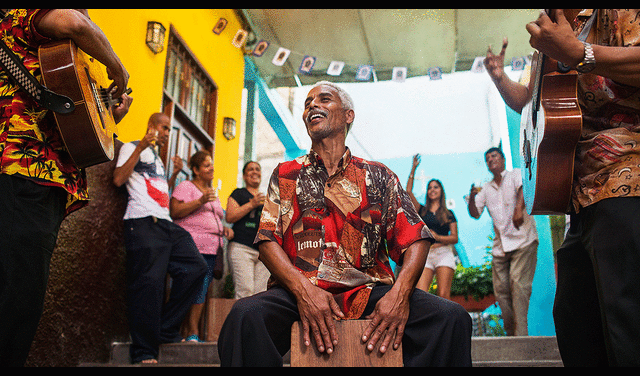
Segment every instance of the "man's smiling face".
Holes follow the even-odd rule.
[[[496,173],[501,173],[505,168],[505,160],[499,152],[495,151],[487,154],[485,158],[486,163],[488,170],[495,174]]]
[[[347,124],[352,122],[354,115],[353,110],[345,110],[341,99],[338,93],[333,87],[326,85],[321,85],[311,89],[305,101],[305,108],[302,116],[308,133],[312,140],[320,140],[336,134],[342,133],[346,136],[346,130]]]

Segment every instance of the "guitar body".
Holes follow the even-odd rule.
[[[80,169],[112,160],[114,156],[114,137],[117,137],[117,129],[109,103],[107,89],[110,84],[106,71],[106,67],[78,48],[70,39],[45,44],[39,48],[39,57],[43,81],[43,85],[54,92],[65,95],[72,99],[75,105],[75,110],[68,114],[53,113],[56,122],[66,147],[74,162]]]
[[[556,61],[540,54],[533,59],[532,78],[537,80],[533,92],[532,98],[522,110],[520,142],[522,162],[523,193],[527,211],[531,214],[563,214],[567,212],[570,205],[573,177],[575,150],[582,128],[582,114],[577,97],[577,72],[571,71],[564,73],[558,72]]]

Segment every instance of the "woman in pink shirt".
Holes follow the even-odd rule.
[[[208,270],[202,292],[192,307],[189,314],[186,327],[187,335],[186,340],[200,342],[199,331],[199,325],[202,315],[207,291],[211,281],[213,269],[219,249],[223,247],[223,235],[229,239],[233,238],[233,231],[223,225],[223,211],[216,190],[212,188],[214,169],[211,154],[202,150],[197,152],[190,158],[189,165],[193,174],[192,180],[187,180],[180,183],[173,192],[170,204],[170,212],[174,222],[182,227],[191,234],[200,252],[207,262]]]

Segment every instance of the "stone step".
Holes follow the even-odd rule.
[[[502,362],[533,362],[556,363],[562,364],[555,336],[525,336],[519,337],[474,337],[472,340],[472,359],[479,364],[490,363],[500,364]]]
[[[158,361],[160,365],[179,365],[192,364],[216,366],[220,366],[220,361],[217,346],[217,342],[184,342],[172,344],[164,344],[160,346]],[[109,365],[131,365],[131,360],[129,354],[129,349],[130,343],[126,342],[114,342],[112,345],[111,357]],[[288,364],[289,360],[289,352],[283,357],[283,361]],[[140,366],[147,366],[146,364]]]
[[[525,367],[529,368],[534,367],[563,367],[563,364],[561,360],[532,360],[528,361],[473,361],[473,367],[489,367],[493,368],[502,367]]]
[[[472,337],[472,357],[473,365],[477,367],[561,367],[562,364],[557,346],[556,338],[552,336],[530,336],[526,337]],[[184,342],[186,343],[166,344],[161,346],[159,356],[159,366],[219,366],[220,362],[216,342]],[[116,367],[127,366],[154,366],[152,365],[132,365],[129,356],[129,343],[123,342],[112,343],[112,353],[110,362],[98,366],[112,366]],[[285,365],[289,365],[289,353],[283,358]],[[96,366],[96,364],[81,364],[81,366]]]

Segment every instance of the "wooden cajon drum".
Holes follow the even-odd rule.
[[[233,305],[238,300],[236,299],[208,298],[205,325],[205,337],[207,342],[213,342],[217,341],[222,326]]]
[[[311,334],[311,346],[304,346],[302,324],[299,320],[292,325],[290,363],[291,367],[399,367],[403,366],[402,345],[395,351],[391,344],[385,354],[380,354],[378,350],[381,342],[380,340],[373,351],[368,350],[365,343],[361,341],[362,334],[371,320],[340,320],[335,322],[338,339],[338,345],[334,347],[332,354],[320,353],[315,345],[315,341]]]

